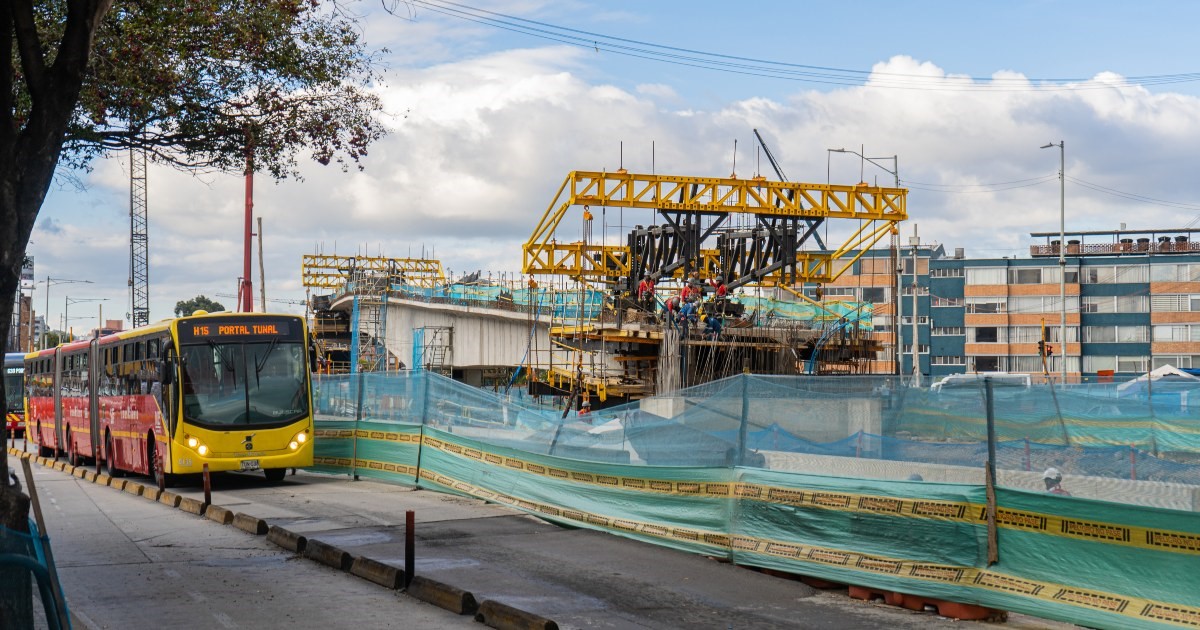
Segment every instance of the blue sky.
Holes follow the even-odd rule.
[[[432,1],[396,3],[397,17],[381,12],[379,2],[361,2],[364,31],[371,45],[388,48],[383,121],[393,132],[373,149],[362,174],[307,165],[304,183],[257,181],[256,214],[263,216],[268,298],[301,299],[300,256],[307,253],[369,254],[402,257],[433,251],[453,272],[518,272],[521,245],[569,170],[617,169],[622,141],[626,169],[648,172],[653,142],[657,172],[698,176],[729,175],[736,139],[739,176],[754,174],[753,127],[763,132],[791,180],[818,182],[853,183],[860,178],[860,161],[825,151],[844,146],[874,156],[898,156],[901,184],[910,187],[908,212],[924,238],[967,250],[968,256],[1021,255],[1031,242],[1028,232],[1058,229],[1058,151],[1038,149],[1049,141],[1066,141],[1067,174],[1091,187],[1067,181],[1067,229],[1148,229],[1186,226],[1200,215],[1200,187],[1194,174],[1200,163],[1200,80],[1156,85],[1123,85],[1121,78],[1196,72],[1193,42],[1200,4],[1173,2],[764,2],[760,3],[469,1],[456,6]],[[151,316],[168,317],[175,302],[203,293],[231,305],[241,267],[241,179],[231,175],[190,176],[152,167],[150,177]],[[65,297],[104,297],[108,316],[128,311],[128,159],[116,154],[83,179],[87,190],[56,185],[43,209],[31,245],[39,277],[90,279],[94,284],[53,286],[49,318],[56,323]],[[469,7],[552,25],[680,49],[874,74],[863,86],[796,81],[661,63],[515,33],[438,13]],[[651,219],[628,215],[601,230],[614,242],[626,226]],[[968,90],[946,89],[945,74],[979,78]],[[892,175],[868,165],[861,172],[866,180],[890,183]],[[1017,89],[992,89],[991,77],[1018,84]],[[1143,198],[1138,201],[1097,190],[1095,185]],[[44,282],[34,299],[43,311]]]

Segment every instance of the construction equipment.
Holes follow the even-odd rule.
[[[584,282],[596,282],[627,290],[643,278],[684,277],[695,271],[701,278],[721,278],[731,289],[746,285],[773,286],[831,282],[847,270],[861,255],[889,234],[893,225],[906,219],[906,189],[861,185],[852,186],[768,181],[764,178],[744,179],[576,171],[569,173],[523,248],[523,272],[529,274],[562,275]],[[665,220],[665,225],[632,230],[626,245],[593,244],[584,240],[561,243],[557,230],[572,206],[626,208],[653,209]],[[801,249],[827,219],[850,219],[860,223],[844,244],[811,252]],[[722,230],[732,217],[739,214],[753,217],[754,226]],[[716,248],[701,247],[715,235]]]

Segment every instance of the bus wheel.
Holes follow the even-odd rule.
[[[173,486],[174,475],[165,473],[161,460],[157,457],[157,450],[156,443],[153,434],[149,434],[147,444],[147,460],[150,475],[161,488],[168,488]]]
[[[49,457],[53,456],[53,450],[44,445],[43,433],[42,432],[40,422],[36,425],[36,431],[38,442],[38,454],[42,457]]]
[[[264,474],[267,480],[273,482],[281,482],[285,477],[287,469],[285,468],[277,468],[275,469],[265,469]]]
[[[113,442],[110,434],[106,434],[105,441],[105,469],[109,476],[115,478],[121,476],[121,471],[117,468],[115,460],[115,453],[113,447]]]

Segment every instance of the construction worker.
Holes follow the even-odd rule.
[[[723,278],[714,278],[709,280],[709,283],[713,288],[715,292],[715,298],[720,299],[726,297],[728,292],[725,282]]]
[[[675,323],[676,313],[680,308],[681,300],[679,296],[672,296],[664,302],[663,307],[664,323]]]
[[[706,314],[703,318],[705,325],[705,331],[706,335],[711,335],[714,339],[719,336],[723,327],[723,323],[721,317],[716,314]]]
[[[1043,475],[1043,479],[1046,485],[1046,491],[1049,493],[1064,496],[1073,496],[1069,492],[1062,488],[1061,484],[1062,480],[1062,473],[1057,469],[1053,467],[1046,469]]]
[[[637,289],[637,299],[644,309],[653,312],[654,302],[655,283],[646,277],[643,277],[639,283]]]

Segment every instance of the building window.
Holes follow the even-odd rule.
[[[966,284],[973,285],[1002,285],[1007,284],[1007,279],[1006,268],[981,268],[968,268],[965,275],[966,279]]]
[[[948,298],[936,296],[932,298],[932,307],[959,307],[963,306],[964,302],[963,298]]]
[[[1175,325],[1156,325],[1152,327],[1152,339],[1156,342],[1200,342],[1200,325],[1173,324]]]
[[[931,277],[963,277],[964,273],[962,268],[955,267],[953,268],[941,268],[931,269],[930,274]]]
[[[1084,341],[1088,343],[1139,343],[1148,341],[1150,332],[1146,326],[1086,326],[1084,330]]]
[[[1005,298],[999,297],[970,297],[966,299],[967,313],[993,314],[1006,312],[1006,302]]]
[[[1084,297],[1080,309],[1082,313],[1145,313],[1149,305],[1149,296],[1090,296]],[[1200,303],[1196,303],[1199,308]]]
[[[918,325],[928,325],[929,321],[928,316],[918,316],[917,321]],[[902,316],[902,325],[912,325],[912,316]]]
[[[1009,284],[1042,284],[1042,268],[1012,268],[1008,270],[1009,272]]]
[[[965,328],[961,327],[934,327],[931,332],[932,335],[937,336],[954,336],[965,335]]]
[[[910,283],[906,283],[903,288],[903,295],[907,296],[911,296],[913,293],[913,285]],[[917,295],[929,295],[929,287],[925,286],[917,285]]]
[[[966,359],[962,356],[952,356],[939,355],[931,357],[931,365],[966,365]]]
[[[861,301],[873,303],[882,303],[887,302],[890,298],[890,289],[883,287],[865,287],[861,289]]]
[[[1200,367],[1200,355],[1165,355],[1153,357],[1152,365],[1154,369],[1169,365],[1180,368],[1187,368]]]
[[[918,344],[918,354],[929,354],[929,345],[925,344]],[[910,355],[912,354],[912,344],[905,344],[903,347],[903,353]]]
[[[976,372],[998,372],[1007,370],[1007,357],[1003,356],[977,356],[973,357],[969,357],[969,361],[968,365],[970,370]]]
[[[999,328],[994,327],[975,327],[969,329],[968,341],[976,343],[997,343],[1001,342]]]

